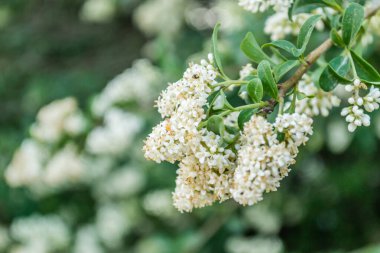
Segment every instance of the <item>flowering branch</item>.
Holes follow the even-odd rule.
[[[334,45],[332,39],[330,38],[323,42],[320,46],[315,49],[307,56],[305,61],[297,70],[292,77],[283,83],[278,85],[279,87],[279,97],[285,97],[288,91],[292,88],[301,80],[304,75],[319,58],[325,53]],[[366,16],[367,20],[377,13],[380,9],[380,4],[378,4],[371,9],[371,10],[367,12]],[[276,101],[271,100],[270,104],[271,108],[266,108],[266,110],[272,109],[276,105]],[[351,56],[350,57],[352,60]]]
[[[380,75],[375,68],[356,52],[356,48],[362,44],[365,20],[373,16],[380,8],[380,3],[366,14],[363,6],[356,3],[331,0],[318,2],[325,9],[315,13],[308,13],[297,31],[297,39],[296,44],[286,40],[276,40],[260,46],[251,32],[247,34],[241,44],[241,50],[257,66],[255,70],[251,63],[242,68],[239,80],[232,80],[226,75],[218,52],[217,43],[218,32],[220,25],[216,25],[212,38],[212,51],[207,60],[203,60],[198,64],[191,64],[179,81],[170,85],[161,95],[156,103],[163,121],[155,127],[147,139],[144,148],[146,158],[157,162],[166,161],[173,163],[179,162],[175,191],[173,195],[174,205],[181,211],[190,211],[194,208],[199,208],[232,198],[241,205],[252,205],[262,200],[264,193],[277,190],[282,179],[287,176],[299,152],[299,148],[307,142],[312,134],[312,117],[319,115],[327,116],[333,107],[339,106],[340,100],[331,91],[339,84],[345,85],[345,89],[353,95],[347,100],[350,105],[342,110],[342,115],[346,117],[349,131],[353,131],[359,126],[368,126],[371,118],[364,111],[370,112],[380,107],[380,90],[374,86],[380,85]],[[310,1],[265,1],[245,0],[240,3],[253,12],[264,11],[273,7],[283,19],[284,13],[303,10],[299,4],[310,5]],[[329,38],[305,57],[304,54],[315,28],[323,28],[326,22],[331,29]],[[323,66],[310,70],[315,62],[333,46],[341,48],[343,52]],[[321,73],[318,86],[308,73],[315,74]],[[274,53],[271,57],[262,48],[271,47]],[[288,80],[282,81],[293,69],[297,69]],[[279,110],[266,119],[278,103]],[[238,106],[233,106],[229,101],[234,101]],[[237,88],[239,92],[229,92]],[[369,92],[363,92],[369,88]]]

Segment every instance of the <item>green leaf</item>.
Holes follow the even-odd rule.
[[[274,78],[273,75],[270,65],[269,61],[263,60],[258,66],[258,75],[261,80],[263,85],[264,91],[268,94],[273,98],[277,100],[278,96],[278,88]]]
[[[207,130],[208,130],[217,134],[223,137],[225,129],[224,122],[224,121],[222,117],[218,115],[212,115],[207,121]]]
[[[339,56],[330,61],[328,66],[331,71],[331,72],[339,82],[339,83],[344,84],[348,84],[353,82],[354,81],[346,77],[350,68],[349,61],[350,60],[346,57],[342,56]]]
[[[345,47],[345,46],[344,42],[342,38],[338,32],[334,27],[331,31],[330,36],[335,45],[339,46],[340,47]]]
[[[257,42],[254,36],[250,31],[245,37],[241,43],[240,47],[243,53],[251,60],[256,63],[260,63],[261,61],[266,60],[271,61],[271,60],[268,55],[266,55]]]
[[[290,60],[275,66],[274,70],[274,74],[276,82],[279,82],[282,77],[294,68],[298,66],[299,66],[300,62],[297,60]]]
[[[346,9],[343,15],[342,26],[343,35],[343,39],[344,43],[348,46],[350,46],[355,38],[360,29],[365,18],[365,12],[363,7],[359,4],[355,3],[351,3]]]
[[[220,26],[220,23],[219,23],[215,25],[212,36],[212,49],[214,61],[216,65],[216,66],[220,73],[224,78],[229,79],[224,72],[221,61],[217,46],[218,40],[218,34]]]
[[[341,1],[331,0],[323,0],[324,3],[334,9],[340,11],[341,9],[341,3],[337,3]]]
[[[351,50],[350,52],[353,59],[357,74],[361,80],[363,82],[367,84],[380,85],[380,75],[376,69],[368,62],[360,56],[353,51]]]
[[[320,87],[325,91],[328,92],[334,89],[338,84],[342,83],[342,77],[346,76],[349,70],[349,65],[348,60],[346,57],[338,56],[329,62],[329,63],[325,68],[320,77],[319,82]]]
[[[321,18],[321,15],[315,15],[308,18],[308,19],[303,25],[300,30],[297,41],[297,46],[300,51],[299,50],[299,55],[303,54],[305,51],[310,39],[312,33],[317,23]]]
[[[327,5],[320,0],[295,0],[294,2],[289,9],[288,12],[289,19],[292,20],[292,16],[297,13],[304,12],[305,12],[305,7],[317,5],[315,6],[323,6]]]
[[[246,109],[241,111],[238,117],[238,125],[239,127],[243,132],[244,128],[244,124],[250,120],[252,116],[253,115],[259,110],[257,109]]]
[[[211,108],[216,111],[218,110],[229,109],[233,109],[232,105],[229,103],[225,94],[222,89],[221,91],[220,89],[220,93],[216,96],[211,105]]]
[[[261,81],[259,78],[255,78],[250,81],[247,86],[247,90],[248,94],[252,100],[256,103],[261,102],[263,97],[263,86]]]
[[[278,48],[283,50],[287,52],[295,57],[299,57],[300,55],[300,53],[296,46],[292,43],[286,40],[279,40],[269,43],[263,45],[263,48],[271,46],[272,47]]]

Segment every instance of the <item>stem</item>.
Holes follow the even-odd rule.
[[[356,68],[351,54],[347,49],[347,51],[350,62],[351,65],[353,70],[354,77],[355,79],[359,79],[358,76]]]
[[[247,84],[248,82],[249,81],[239,80],[228,80],[220,83],[218,83],[212,86],[215,87],[223,86],[238,85]]]
[[[236,111],[240,111],[248,109],[254,109],[264,107],[268,105],[268,102],[267,102],[261,101],[263,102],[252,104],[246,105],[237,107],[232,109],[231,112]]]
[[[288,90],[294,87],[299,81],[303,76],[320,57],[322,55],[328,51],[333,45],[333,41],[329,38],[318,47],[311,52],[306,58],[304,63],[300,66],[292,77],[283,83],[279,85],[279,97],[285,97]],[[376,4],[366,15],[366,19],[370,18],[377,13],[380,9],[380,4]],[[269,111],[273,110],[277,103],[278,102],[272,99],[269,106],[270,107],[265,110]]]

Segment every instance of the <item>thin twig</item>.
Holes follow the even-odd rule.
[[[297,69],[295,73],[291,78],[284,82],[278,85],[279,89],[279,97],[285,97],[287,92],[292,88],[300,81],[303,76],[319,58],[333,46],[333,41],[329,38],[318,47],[311,52],[306,58],[305,62]],[[366,19],[370,18],[377,13],[380,9],[380,4],[376,4],[371,10],[366,13]],[[273,111],[273,108],[279,103],[273,99],[269,102],[269,106],[264,109],[264,113]]]

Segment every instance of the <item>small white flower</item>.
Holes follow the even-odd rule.
[[[362,83],[359,79],[355,79],[352,85],[347,85],[345,88],[346,91],[352,93],[351,97],[348,98],[348,103],[351,105],[342,109],[341,114],[346,120],[349,124],[347,129],[351,132],[353,132],[360,126],[370,126],[370,116],[364,112],[366,111],[369,112],[379,109],[380,99],[380,90],[372,86],[367,94],[363,97],[360,93],[364,90],[368,89],[366,85]]]
[[[320,89],[316,87],[310,76],[306,75],[301,79],[298,85],[298,91],[306,95],[307,97],[296,101],[296,112],[300,114],[306,114],[311,117],[321,115],[327,117],[333,107],[338,107],[340,104],[340,99],[331,92],[325,92]]]
[[[293,1],[294,0],[239,0],[239,5],[245,9],[254,13],[267,11],[266,10],[271,7],[272,7],[277,11],[287,11],[287,10],[291,5]]]
[[[293,21],[289,20],[287,12],[277,12],[268,18],[265,23],[264,32],[269,35],[270,35],[272,40],[277,40],[285,38],[288,35],[294,35],[294,36],[298,35],[301,27],[307,19],[313,15],[308,13],[301,13],[293,16]],[[316,26],[316,29],[320,31],[324,29],[324,25],[322,21],[319,21]],[[316,11],[319,15],[320,9],[317,9]]]

